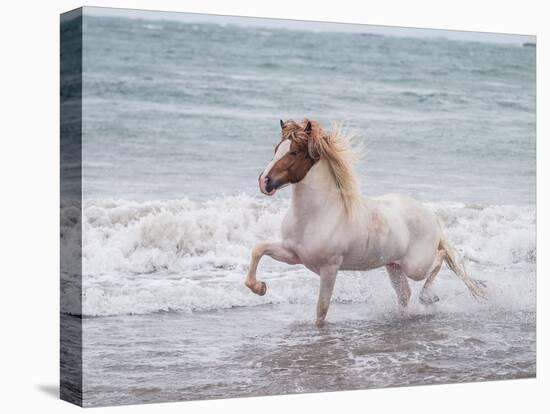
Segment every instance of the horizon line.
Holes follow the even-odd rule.
[[[134,9],[90,6],[82,6],[83,12],[96,17],[120,17],[130,19],[137,19],[159,21],[171,21],[187,23],[210,23],[222,25],[230,24],[241,27],[260,27],[271,29],[293,30],[315,32],[352,33],[364,33],[384,36],[429,39],[442,38],[453,41],[521,45],[525,43],[532,43],[536,45],[536,35],[471,31],[463,30],[423,28],[396,26],[375,25],[360,23],[328,22],[282,18],[238,16],[183,12]],[[63,13],[65,18],[77,9]]]

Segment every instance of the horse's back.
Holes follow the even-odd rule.
[[[391,193],[373,199],[378,203],[385,216],[388,217],[388,225],[394,227],[396,232],[406,232],[401,236],[407,238],[407,245],[411,248],[419,243],[437,246],[441,237],[440,228],[436,214],[427,206],[412,197],[402,194],[395,194]]]
[[[398,216],[405,224],[410,232],[419,236],[424,236],[433,231],[439,234],[439,224],[436,214],[429,207],[417,200],[407,195],[396,193],[391,193],[372,199],[379,202],[385,209],[390,210],[392,214]]]
[[[400,241],[406,240],[406,247],[404,250],[403,256],[399,263],[404,264],[409,264],[411,268],[418,268],[422,274],[422,268],[431,265],[434,256],[441,238],[441,229],[436,214],[428,207],[415,199],[405,195],[399,194],[388,194],[375,199],[386,212],[394,220],[388,224],[394,227]]]

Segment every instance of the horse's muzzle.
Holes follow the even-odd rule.
[[[264,194],[270,196],[274,194],[278,188],[277,182],[273,180],[270,176],[266,176],[266,177],[262,179],[262,175],[260,175],[259,179],[259,183],[260,191]]]

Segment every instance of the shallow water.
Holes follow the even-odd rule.
[[[312,322],[313,307],[300,305],[272,305],[188,314],[162,313],[147,315],[91,318],[85,319],[84,387],[88,406],[293,393],[491,380],[535,377],[535,318],[533,312],[494,312],[443,314],[435,312],[403,318],[392,312],[382,317],[369,318],[369,305],[365,304],[337,304],[332,307],[328,323],[320,330]]]

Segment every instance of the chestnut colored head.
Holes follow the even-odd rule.
[[[259,185],[262,193],[268,195],[272,195],[279,189],[287,185],[300,182],[307,174],[310,169],[320,158],[319,152],[316,145],[319,138],[319,128],[317,122],[306,120],[300,123],[291,120],[284,122],[281,119],[281,140],[275,149],[274,157],[261,174],[259,178]]]

